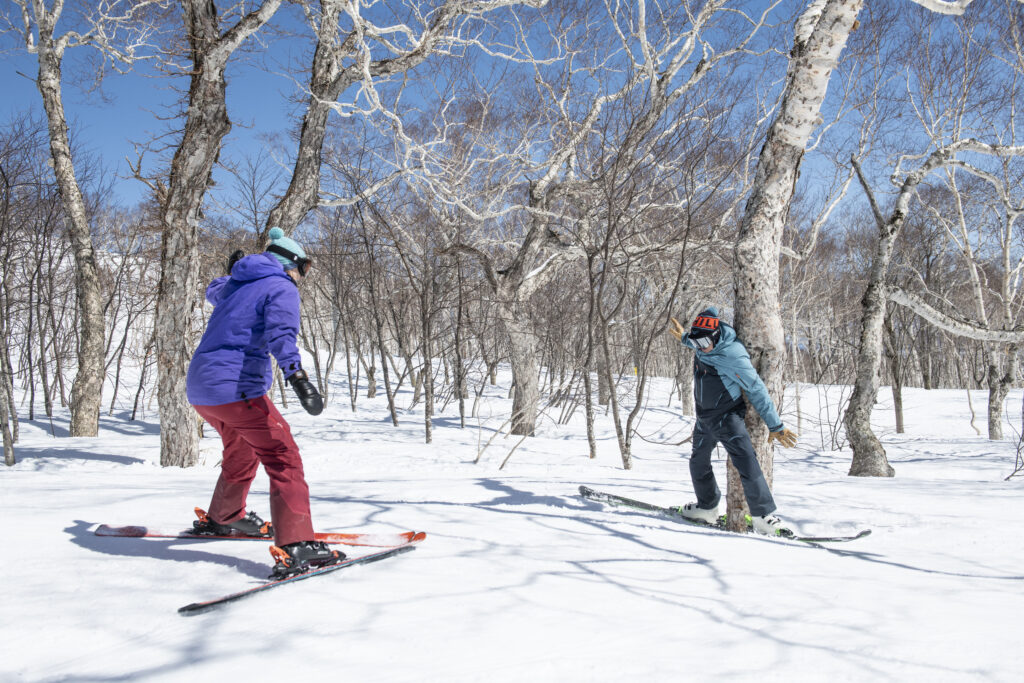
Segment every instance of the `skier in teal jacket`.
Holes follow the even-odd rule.
[[[716,444],[721,443],[739,473],[755,531],[775,536],[783,528],[781,520],[774,514],[776,506],[754,451],[744,420],[748,400],[769,428],[769,442],[776,440],[786,448],[796,444],[796,435],[785,427],[763,382],[752,365],[748,352],[738,339],[734,329],[720,320],[718,310],[712,306],[704,309],[695,319],[688,334],[675,318],[671,319],[669,332],[684,345],[694,350],[694,390],[697,418],[693,434],[690,470],[697,501],[679,508],[684,517],[712,523],[719,517],[718,508],[721,496],[711,464],[711,456]]]

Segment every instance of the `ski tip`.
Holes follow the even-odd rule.
[[[593,490],[588,487],[584,485],[580,485],[578,490],[579,490],[580,495],[586,496],[591,493],[593,493]]]
[[[413,533],[409,539],[409,543],[417,543],[423,541],[427,536],[426,532],[418,531]]]
[[[209,610],[211,607],[204,603],[191,603],[191,604],[178,608],[177,613],[183,616],[194,616]]]

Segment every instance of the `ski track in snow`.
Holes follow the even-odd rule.
[[[23,421],[16,464],[0,477],[0,502],[8,528],[0,610],[0,681],[219,680],[275,681],[295,676],[366,681],[825,681],[1020,681],[1016,631],[1024,608],[1024,547],[1018,530],[1024,477],[1003,481],[1013,468],[1018,423],[1007,422],[1007,440],[993,443],[971,429],[965,391],[905,390],[907,434],[896,435],[886,389],[874,416],[897,477],[889,479],[848,478],[850,451],[827,451],[829,410],[816,407],[826,390],[803,385],[801,443],[793,450],[776,449],[774,487],[780,515],[804,534],[847,533],[871,527],[871,537],[825,548],[712,532],[584,500],[575,494],[580,483],[665,506],[692,500],[687,464],[689,445],[667,446],[689,435],[691,421],[666,404],[668,384],[657,382],[634,444],[635,469],[623,471],[610,416],[598,410],[598,458],[589,460],[581,410],[568,425],[555,424],[561,409],[548,408],[536,437],[520,444],[504,470],[497,469],[519,438],[498,436],[475,465],[478,450],[506,419],[508,375],[503,386],[487,387],[478,417],[461,429],[454,403],[436,417],[433,444],[423,444],[422,411],[400,411],[400,427],[391,427],[385,398],[360,399],[357,414],[348,409],[346,385],[332,385],[335,402],[314,419],[292,402],[284,411],[302,451],[317,530],[379,532],[422,530],[429,536],[414,552],[286,586],[203,615],[182,619],[177,607],[258,584],[271,567],[268,543],[96,537],[97,523],[187,527],[193,506],[206,506],[218,473],[219,439],[208,429],[199,467],[160,468],[157,416],[130,423],[125,412],[103,417],[100,439],[53,438],[49,420]],[[268,514],[267,477],[259,473],[250,496],[250,508]],[[788,427],[797,427],[792,386],[781,411]],[[53,432],[67,434],[67,412],[54,415]],[[1019,390],[1007,402],[1009,416],[1018,416]],[[724,489],[724,459],[719,451],[714,466]],[[974,393],[974,406],[985,406],[985,392]]]

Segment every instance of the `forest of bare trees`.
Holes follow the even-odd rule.
[[[503,430],[526,439],[544,425],[585,415],[593,458],[595,411],[612,416],[624,469],[629,467],[652,376],[672,378],[684,412],[692,412],[690,360],[665,331],[670,316],[689,321],[707,303],[726,309],[777,403],[799,384],[845,386],[825,448],[852,447],[851,475],[893,476],[868,419],[881,385],[891,388],[899,428],[903,387],[987,389],[987,436],[1002,440],[1008,390],[1018,385],[1024,326],[1024,233],[1016,221],[1024,209],[1024,144],[1016,134],[1024,77],[1024,7],[1015,0],[804,0],[579,2],[575,0],[405,0],[399,3],[171,0],[4,0],[2,48],[36,56],[39,100],[15,103],[0,129],[0,417],[6,464],[15,463],[19,419],[49,419],[57,406],[70,408],[73,436],[95,436],[101,412],[160,417],[163,465],[194,465],[200,429],[184,394],[185,371],[203,325],[202,290],[235,248],[260,249],[270,227],[279,226],[301,241],[316,263],[303,287],[302,347],[311,355],[308,371],[329,403],[357,412],[363,399],[384,392],[393,422],[418,420],[429,443],[435,413],[457,404],[463,427],[472,424],[483,388],[501,366],[512,369],[512,409]],[[89,62],[98,87],[129,69],[144,69],[180,92],[179,109],[166,134],[138,144],[131,171],[148,198],[134,207],[117,202],[113,178],[63,113],[62,59]],[[257,148],[224,150],[236,113],[226,87],[227,66],[285,46],[297,46],[295,128]],[[771,454],[763,424],[748,420],[770,482]],[[744,507],[737,481],[730,480],[730,515]],[[401,388],[412,388],[412,404],[398,402]]]

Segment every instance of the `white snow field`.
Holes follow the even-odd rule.
[[[1024,601],[1023,476],[1004,481],[1014,466],[1022,396],[1014,391],[1007,402],[1007,439],[988,441],[982,413],[972,429],[966,391],[907,389],[906,434],[894,434],[890,392],[883,388],[875,417],[896,478],[849,478],[850,450],[831,451],[828,420],[837,421],[839,388],[802,387],[802,437],[797,449],[776,451],[774,489],[781,517],[806,534],[873,529],[868,538],[828,548],[707,530],[578,498],[579,483],[669,506],[692,500],[685,443],[692,423],[668,397],[669,384],[656,382],[634,446],[635,469],[623,471],[610,416],[600,411],[598,459],[589,460],[581,410],[568,425],[555,424],[561,409],[548,408],[534,437],[519,445],[503,471],[498,468],[519,438],[497,436],[475,465],[479,449],[507,419],[508,375],[503,385],[487,388],[477,417],[460,430],[456,404],[449,404],[435,420],[433,444],[423,444],[422,406],[400,412],[400,427],[391,426],[383,393],[350,412],[344,382],[331,386],[336,400],[316,419],[305,414],[293,399],[284,411],[303,453],[316,527],[325,531],[424,530],[429,537],[412,553],[284,586],[205,614],[182,618],[177,607],[259,584],[272,565],[266,542],[103,538],[92,533],[99,523],[186,528],[195,506],[206,507],[218,472],[219,439],[208,429],[199,467],[160,468],[157,416],[130,422],[127,410],[103,418],[100,439],[67,438],[67,415],[22,423],[17,465],[0,473],[5,555],[0,572],[0,681],[403,681],[1021,681],[1024,664],[1019,644]],[[267,478],[261,471],[250,495],[250,509],[268,515]],[[792,387],[782,411],[789,427],[797,429]],[[724,489],[724,459],[719,451],[715,466]],[[985,392],[973,392],[973,406],[984,410]],[[398,405],[407,409],[412,397],[402,392]]]

